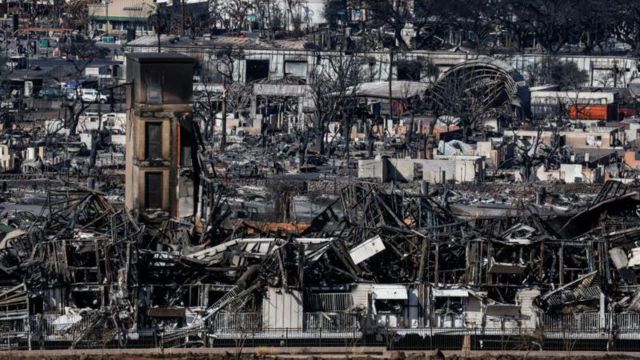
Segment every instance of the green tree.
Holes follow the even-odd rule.
[[[605,42],[612,37],[616,20],[616,11],[615,7],[611,6],[606,2],[599,0],[583,0],[581,7],[582,11],[579,12],[579,39],[585,53],[592,53],[597,46],[602,53]]]
[[[347,11],[347,4],[346,0],[329,0],[325,2],[323,12],[325,18],[330,28],[334,28],[338,27],[339,23],[342,22],[346,19]]]
[[[369,18],[368,27],[374,29],[382,27],[388,27],[393,31],[395,40],[399,48],[405,50],[409,48],[409,43],[408,45],[401,34],[406,25],[410,23],[415,26],[421,27],[427,18],[425,12],[429,4],[433,3],[433,0],[415,1],[375,0],[366,0],[366,7],[369,13]]]
[[[535,38],[541,47],[549,53],[555,54],[559,52],[576,33],[580,31],[579,22],[579,18],[580,10],[583,5],[581,0],[511,0],[514,14],[518,19],[527,25],[530,31],[534,34]]]
[[[553,84],[558,86],[562,90],[576,89],[589,81],[589,76],[587,72],[579,69],[576,63],[571,61],[563,62],[554,57],[546,57],[543,62],[532,67],[529,69],[530,82],[533,86],[538,85]]]
[[[636,1],[614,0],[612,6],[616,20],[614,23],[613,33],[617,39],[618,39],[629,46],[634,55],[640,55],[640,2]]]

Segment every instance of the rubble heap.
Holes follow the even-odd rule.
[[[124,210],[115,208],[98,192],[71,188],[48,192],[47,202],[40,214],[11,219],[13,227],[5,224],[0,249],[3,291],[0,295],[0,321],[7,346],[51,346],[62,343],[74,347],[153,345],[218,344],[248,336],[268,342],[287,336],[311,341],[321,334],[325,340],[348,339],[355,341],[392,333],[396,342],[413,333],[429,337],[466,334],[503,335],[516,333],[536,339],[537,347],[548,339],[564,338],[585,339],[598,334],[611,343],[640,337],[637,320],[640,304],[637,275],[640,264],[640,215],[640,194],[620,183],[608,182],[591,202],[560,210],[541,205],[511,203],[506,207],[492,208],[490,216],[469,217],[471,207],[487,204],[451,205],[446,191],[414,193],[400,190],[384,190],[373,184],[357,183],[343,188],[338,199],[307,224],[267,223],[236,218],[222,195],[208,199],[209,219],[201,225],[173,219],[139,224]]]

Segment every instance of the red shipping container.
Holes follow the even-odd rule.
[[[569,108],[569,118],[577,120],[599,120],[606,121],[612,119],[614,113],[611,105],[603,104],[581,105],[571,105]]]

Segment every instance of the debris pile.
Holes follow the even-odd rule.
[[[640,194],[619,183],[608,182],[589,204],[572,206],[564,211],[551,211],[544,204],[516,205],[473,218],[469,209],[487,204],[469,203],[463,217],[444,191],[415,193],[398,190],[388,191],[371,184],[356,183],[342,189],[340,197],[307,224],[271,223],[237,218],[217,185],[205,225],[173,220],[139,223],[123,210],[112,207],[104,196],[94,191],[67,188],[48,192],[46,204],[40,214],[11,219],[11,226],[3,224],[0,251],[3,290],[0,294],[2,334],[8,346],[50,346],[62,343],[72,347],[209,344],[246,337],[248,333],[265,341],[276,341],[285,333],[299,339],[314,339],[320,332],[325,339],[360,339],[388,334],[429,336],[457,331],[497,335],[515,332],[550,339],[569,336],[578,340],[601,335],[611,342],[640,337],[637,320],[640,301],[636,272],[640,269],[640,215]]]

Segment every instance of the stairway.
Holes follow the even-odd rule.
[[[243,291],[239,286],[235,286],[228,292],[205,311],[205,315],[202,317],[202,321],[205,321],[227,306],[230,307],[226,310],[229,312],[235,312],[239,310],[245,304],[247,300],[247,296],[251,294],[255,289],[262,285],[260,282],[256,282],[251,286]]]
[[[84,318],[80,321],[72,326],[68,331],[73,337],[71,346],[71,350],[75,348],[79,342],[86,338],[97,325],[104,323],[104,315],[97,311],[92,313],[86,318]]]

